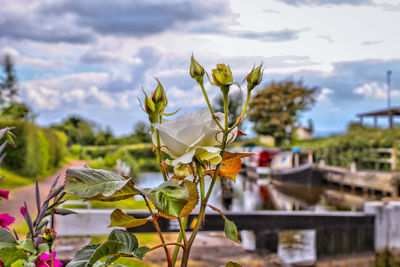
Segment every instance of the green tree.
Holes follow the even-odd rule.
[[[51,127],[64,132],[68,137],[68,145],[74,144],[89,145],[95,145],[96,136],[93,130],[95,127],[93,124],[77,116],[71,116],[58,125],[54,125]]]
[[[136,123],[134,127],[134,131],[131,137],[131,140],[132,138],[134,142],[141,143],[147,143],[151,142],[151,137],[150,132],[151,130],[149,125],[144,122],[140,121]]]
[[[240,115],[242,110],[243,98],[241,91],[232,91],[228,96],[229,121],[229,126],[232,126]],[[216,97],[213,102],[213,108],[215,112],[224,112],[223,96],[221,94],[220,96]]]
[[[113,135],[111,127],[107,126],[105,130],[100,129],[97,134],[95,142],[96,145],[106,145],[111,144],[111,143],[113,139]]]
[[[4,75],[2,75],[0,85],[0,104],[3,105],[14,101],[16,96],[18,95],[18,84],[14,68],[14,64],[10,56],[6,55],[4,58],[3,63],[3,69]]]
[[[289,128],[294,129],[293,124],[297,121],[299,111],[306,110],[313,106],[316,100],[318,87],[307,88],[301,81],[297,81],[287,80],[289,81],[273,82],[256,92],[249,105],[249,120],[254,122],[254,130],[259,134],[274,136],[278,145],[281,145],[287,134],[285,130]]]
[[[15,101],[18,94],[19,89],[18,82],[14,68],[14,64],[10,56],[6,55],[3,61],[3,75],[0,76],[0,98],[1,116],[4,117],[19,120],[25,120],[33,122],[35,116],[32,112],[30,108],[25,103]]]
[[[31,109],[24,103],[15,102],[11,102],[10,104],[2,109],[1,114],[4,118],[5,117],[17,120],[26,120],[30,122],[33,122],[36,116],[32,113]]]

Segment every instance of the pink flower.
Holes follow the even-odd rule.
[[[2,227],[8,230],[9,230],[6,226],[10,225],[11,224],[15,221],[15,218],[10,216],[7,214],[0,214],[0,227]]]
[[[6,199],[8,199],[9,195],[9,191],[3,190],[0,189],[0,197],[2,197]]]
[[[25,207],[23,206],[20,207],[20,212],[23,216],[24,217],[25,217],[26,211]]]
[[[51,262],[50,255],[47,253],[43,253],[40,257],[36,264],[36,267],[47,267],[51,266]],[[62,267],[63,265],[63,263],[59,260],[56,259],[56,252],[52,252],[54,263],[54,267]]]

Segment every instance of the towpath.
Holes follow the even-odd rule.
[[[10,191],[9,197],[8,201],[3,199],[0,203],[0,213],[7,213],[12,216],[16,219],[15,223],[23,221],[23,217],[20,213],[20,207],[24,205],[24,200],[27,203],[29,212],[32,215],[37,213],[35,193],[35,184],[15,189]],[[52,181],[58,176],[56,175],[61,175],[57,185],[62,185],[65,175],[66,169],[70,167],[79,166],[83,166],[87,162],[75,160],[60,168],[55,174],[48,177],[44,179],[39,182],[39,188],[41,201],[43,201],[47,195],[51,187]],[[7,180],[7,177],[3,178]]]

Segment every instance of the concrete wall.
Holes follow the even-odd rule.
[[[392,252],[400,252],[400,201],[390,201],[386,202],[378,201],[371,201],[364,204],[364,213],[375,214],[375,249],[377,252],[381,252],[387,249]]]

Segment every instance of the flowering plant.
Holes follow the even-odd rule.
[[[27,266],[31,267],[38,266],[45,266],[58,267],[62,266],[62,262],[55,259],[55,252],[52,251],[52,245],[56,235],[53,229],[47,227],[50,221],[46,218],[54,214],[68,215],[75,212],[69,210],[57,208],[57,206],[64,202],[63,198],[65,194],[63,191],[64,186],[56,187],[59,175],[53,182],[49,193],[43,203],[40,198],[38,182],[36,180],[36,196],[37,216],[33,221],[25,201],[20,211],[29,229],[25,239],[20,239],[16,231],[11,232],[8,226],[14,222],[15,218],[5,214],[0,214],[0,266],[9,266],[19,263],[19,266]],[[11,131],[13,128],[0,129],[0,139],[6,136],[7,140],[0,145],[0,154],[8,143],[14,146],[14,136]],[[0,190],[0,197],[7,199],[10,191]],[[5,155],[0,155],[0,164]]]
[[[207,204],[217,179],[230,179],[234,181],[241,165],[241,158],[249,156],[249,153],[230,153],[226,151],[226,145],[235,140],[239,133],[237,126],[242,121],[253,89],[262,81],[262,66],[252,69],[246,78],[247,84],[247,97],[240,116],[233,125],[229,128],[228,115],[228,97],[230,86],[235,84],[230,67],[224,64],[218,64],[216,69],[212,70],[212,82],[204,68],[191,56],[190,76],[200,85],[207,107],[193,114],[186,114],[170,120],[163,117],[174,115],[175,113],[168,114],[164,112],[168,104],[166,93],[160,81],[150,97],[145,93],[143,110],[148,114],[149,121],[152,123],[151,132],[154,148],[164,181],[157,188],[142,188],[135,184],[133,178],[123,176],[111,171],[91,169],[87,167],[76,167],[68,169],[65,181],[65,191],[86,200],[114,201],[131,198],[136,195],[142,196],[149,210],[149,217],[138,219],[128,215],[118,208],[111,215],[111,226],[117,226],[127,228],[137,227],[149,222],[153,223],[158,233],[161,244],[152,248],[145,246],[140,247],[134,235],[127,231],[119,229],[113,230],[109,237],[107,242],[99,245],[89,245],[78,251],[74,259],[66,266],[93,266],[100,258],[108,257],[104,265],[110,265],[120,257],[132,257],[142,259],[147,252],[160,248],[164,249],[167,262],[169,267],[175,266],[179,252],[182,248],[181,267],[187,266],[192,245],[204,221],[207,206],[220,213],[225,221],[225,236],[235,242],[238,242],[236,226],[219,209]],[[214,113],[204,86],[204,77],[206,73],[210,84],[220,88],[224,101],[224,113]],[[166,242],[158,222],[160,216],[170,219],[175,219],[179,223],[180,231],[177,241],[173,243]],[[188,223],[188,218],[200,201],[197,218]],[[168,164],[174,168],[174,175],[170,177],[168,170]],[[208,189],[205,185],[206,175],[212,179]],[[240,266],[231,262],[226,266]],[[150,202],[155,206],[157,213],[153,210]],[[186,233],[186,229],[192,231],[190,236]],[[172,255],[169,248],[174,247]]]

